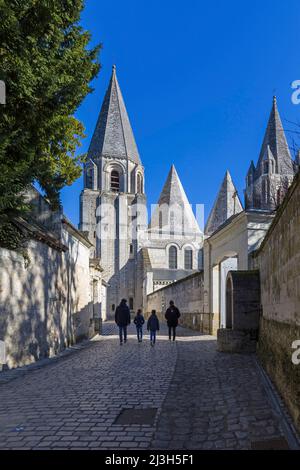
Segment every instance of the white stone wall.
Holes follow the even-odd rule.
[[[90,322],[93,312],[91,302],[91,297],[89,271],[89,248],[63,229],[63,241],[69,249],[63,253],[43,242],[31,240],[28,249],[30,263],[28,267],[25,266],[23,257],[15,252],[0,248],[0,340],[5,342],[7,357],[7,366],[12,367],[24,365],[44,357],[52,356],[70,344],[79,339],[90,335]]]
[[[62,232],[62,242],[69,248],[63,255],[63,270],[66,277],[63,283],[67,282],[67,289],[70,301],[69,309],[72,316],[75,339],[76,340],[89,336],[90,321],[93,317],[93,302],[92,281],[90,277],[90,269],[89,265],[90,255],[90,249],[77,238],[75,238],[65,227]]]
[[[159,313],[164,313],[169,305],[170,300],[173,300],[175,304],[179,309],[182,315],[194,313],[203,313],[203,273],[196,273],[182,280],[175,282],[168,286],[158,290],[152,293],[147,296],[147,306],[146,310],[149,314],[153,308]]]

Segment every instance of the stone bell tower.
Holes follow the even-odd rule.
[[[103,277],[108,284],[107,297],[107,310],[108,316],[112,316],[117,305],[123,297],[128,300],[128,304],[132,310],[140,307],[140,293],[137,287],[140,274],[138,260],[140,248],[139,241],[139,234],[144,231],[147,225],[146,204],[144,185],[144,171],[117,78],[115,65],[113,68],[111,78],[103,102],[88,152],[88,159],[84,169],[84,189],[81,194],[80,207],[80,229],[89,233],[89,237],[94,243],[94,256],[101,258],[101,265],[104,269]]]
[[[298,167],[296,163],[292,159],[287,141],[278,109],[276,97],[273,97],[273,101],[268,123],[260,153],[257,165],[255,166],[252,160],[246,178],[245,201],[245,206],[246,210],[255,210],[274,211],[281,203],[293,179]]]

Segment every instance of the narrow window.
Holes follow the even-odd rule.
[[[133,254],[133,245],[131,242],[130,247],[130,254]]]
[[[115,304],[112,304],[112,311],[116,310],[115,309]]]
[[[161,233],[162,230],[163,222],[162,215],[162,211],[160,211],[159,214],[159,229]]]
[[[171,246],[169,249],[169,269],[177,269],[177,248],[175,246]]]
[[[86,187],[89,189],[93,189],[93,170],[92,168],[88,168],[86,172]]]
[[[189,270],[193,269],[193,253],[192,249],[185,249],[184,254],[184,263],[185,269]]]
[[[142,194],[143,192],[143,180],[141,175],[139,173],[137,176],[137,193]]]
[[[131,296],[129,299],[129,306],[130,310],[133,310],[134,308],[133,298]]]
[[[264,172],[266,175],[269,171],[269,162],[264,162]]]
[[[174,213],[172,210],[170,213],[170,234],[173,235],[174,235],[175,231],[175,218]]]
[[[111,190],[115,192],[119,192],[120,188],[120,176],[118,172],[119,171],[113,170],[111,173]]]
[[[268,203],[268,185],[266,180],[264,179],[262,183],[262,193],[263,199],[266,204]]]

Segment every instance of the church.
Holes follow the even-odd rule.
[[[93,258],[100,259],[107,288],[106,316],[111,318],[121,298],[127,298],[131,310],[147,308],[147,296],[159,289],[186,278],[195,273],[204,270],[204,287],[208,295],[204,311],[211,312],[217,307],[219,314],[218,326],[225,325],[225,281],[228,271],[234,269],[249,269],[249,254],[259,247],[272,221],[276,209],[281,203],[299,167],[299,161],[292,159],[279,114],[276,98],[274,97],[265,135],[256,166],[251,162],[246,178],[245,205],[244,209],[228,170],[202,233],[174,165],[170,169],[158,201],[148,218],[144,170],[117,77],[115,65],[100,111],[88,152],[88,159],[84,169],[84,187],[80,199],[80,228],[93,244]]]
[[[80,200],[80,228],[94,244],[93,257],[100,258],[103,269],[103,276],[108,285],[107,292],[107,316],[111,317],[121,298],[127,298],[131,310],[145,307],[146,296],[155,290],[187,276],[199,270],[202,266],[202,248],[204,236],[200,229],[174,166],[170,170],[158,201],[149,222],[145,189],[145,174],[116,74],[116,67],[113,66],[111,78],[102,105],[88,152],[88,159],[84,169],[84,187]]]

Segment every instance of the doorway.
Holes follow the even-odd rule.
[[[236,271],[238,268],[238,260],[237,255],[233,257],[229,257],[224,260],[220,263],[220,328],[226,328],[226,291],[227,286],[226,285],[226,281],[227,275],[229,271]]]

